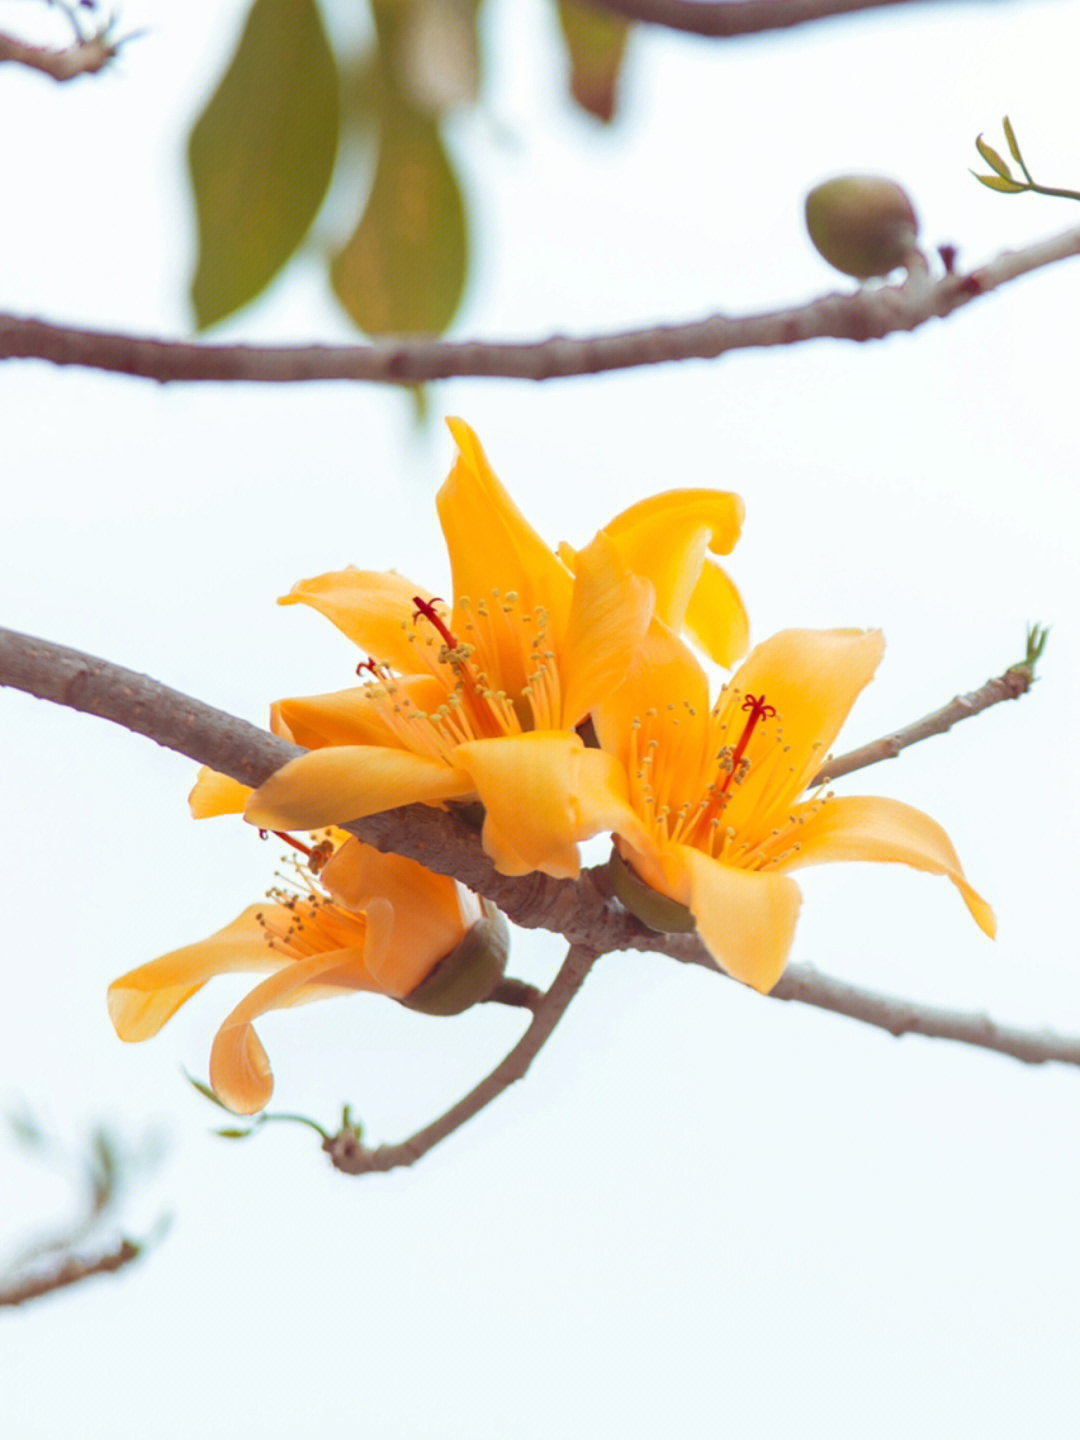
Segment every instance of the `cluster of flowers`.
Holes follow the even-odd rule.
[[[452,569],[452,605],[397,574],[348,569],[299,582],[281,603],[313,606],[359,646],[361,683],[335,693],[279,701],[272,709],[272,729],[309,750],[253,792],[213,772],[203,771],[190,799],[196,816],[241,812],[256,826],[277,832],[314,831],[406,804],[480,804],[483,845],[501,873],[577,877],[580,842],[603,831],[613,834],[613,886],[622,902],[657,930],[694,929],[722,970],[763,992],[773,988],[789,957],[801,896],[790,872],[804,865],[840,860],[894,861],[951,879],[984,932],[994,934],[993,911],[969,885],[945,831],[924,813],[892,799],[805,793],[884,651],[880,631],[784,631],[756,647],[712,702],[706,674],[687,641],[729,670],[748,648],[748,624],[741,597],[718,561],[738,540],[744,507],[736,495],[701,489],[662,493],[621,513],[584,548],[551,550],[526,521],[496,477],[470,426],[449,421],[459,454],[436,502]],[[269,1009],[356,990],[377,991],[446,1014],[455,1006],[420,998],[463,945],[486,957],[492,917],[457,883],[331,830],[306,854],[294,889],[280,889],[206,941],[174,952],[125,975],[110,987],[110,1015],[122,1039],[147,1039],[211,976],[228,971],[272,971],[226,1019],[212,1047],[211,1084],[230,1109],[250,1114],[264,1106],[273,1088],[269,1065],[251,1022]]]

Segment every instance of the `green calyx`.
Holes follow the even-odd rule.
[[[509,933],[505,918],[493,904],[483,900],[484,917],[475,922],[455,949],[442,959],[411,993],[398,1001],[406,1007],[425,1014],[443,1016],[456,1015],[489,998],[504,976],[509,951]]]
[[[679,902],[653,889],[642,881],[614,849],[607,866],[612,891],[626,909],[652,930],[667,933],[692,933],[697,928],[692,912]]]

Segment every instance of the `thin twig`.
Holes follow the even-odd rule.
[[[56,1290],[70,1287],[97,1275],[114,1273],[142,1255],[142,1247],[125,1238],[117,1248],[92,1260],[85,1260],[72,1256],[67,1258],[57,1267],[45,1273],[27,1277],[0,1286],[0,1307],[13,1307],[41,1297]]]
[[[1027,692],[1033,682],[1033,674],[1030,668],[1020,665],[1012,667],[1000,676],[989,680],[979,689],[957,697],[943,707],[909,726],[838,757],[829,759],[812,779],[808,788],[814,789],[853,772],[888,759],[895,758],[907,747],[933,736],[945,733],[957,723],[1005,700],[1016,699]]]
[[[78,40],[72,45],[60,49],[30,44],[8,34],[0,34],[0,63],[9,62],[16,63],[46,75],[59,82],[66,82],[84,75],[95,74],[107,67],[117,55],[120,42],[109,38],[105,30]]]
[[[1030,1031],[998,1024],[985,1015],[919,1005],[905,999],[884,995],[820,973],[808,963],[789,967],[769,998],[807,1003],[888,1031],[896,1037],[912,1034],[958,1042],[994,1051],[1031,1065],[1055,1061],[1080,1067],[1080,1036],[1063,1036],[1049,1030]]]
[[[970,274],[949,273],[935,279],[916,271],[900,286],[865,285],[853,292],[828,294],[803,305],[741,317],[718,314],[699,321],[578,338],[561,337],[521,342],[451,341],[429,338],[385,339],[359,345],[257,346],[179,342],[56,325],[35,319],[0,313],[0,360],[36,358],[64,366],[80,366],[160,381],[292,383],[337,380],[415,384],[453,377],[493,376],[541,381],[693,359],[714,359],[733,350],[787,346],[825,337],[861,343],[917,328],[931,319],[944,317],[1018,277],[1080,253],[1080,226],[1019,250],[1005,252]]]
[[[922,0],[588,0],[596,8],[609,11],[626,19],[710,38],[730,38],[765,33],[873,9],[926,2]]]
[[[296,746],[135,672],[71,649],[0,628],[0,683],[123,725],[247,785],[257,785],[301,751]],[[421,804],[377,814],[343,826],[371,845],[411,857],[437,873],[450,874],[493,901],[518,926],[551,930],[594,954],[626,949],[659,953],[681,962],[717,969],[695,935],[656,934],[628,913],[610,895],[604,866],[584,871],[579,881],[559,880],[540,874],[518,877],[500,876],[481,847],[478,833],[456,816]],[[1027,1036],[1022,1054],[1017,1031],[997,1032],[981,1016],[965,1016],[870,995],[862,1012],[855,998],[843,1012],[866,1023],[895,1031],[896,1015],[919,1015],[918,1032],[997,1050],[1034,1063],[1051,1059],[1080,1065],[1080,1040],[1043,1034]],[[798,965],[789,967],[771,996],[838,1010],[837,992],[856,997],[864,993]],[[1005,1035],[1008,1043],[998,1044],[994,1034]]]
[[[339,1134],[325,1141],[323,1147],[338,1170],[354,1175],[412,1165],[523,1077],[581,987],[597,957],[595,951],[572,945],[557,976],[536,1007],[532,1021],[520,1040],[493,1071],[460,1101],[433,1122],[402,1142],[372,1148],[364,1147],[351,1127],[343,1127]]]

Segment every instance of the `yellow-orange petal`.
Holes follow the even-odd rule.
[[[370,572],[349,568],[299,581],[278,603],[284,605],[303,603],[315,609],[327,618],[366,654],[406,674],[416,668],[412,618],[416,610],[415,595],[429,602],[431,597],[423,588],[395,572]]]
[[[798,832],[799,850],[782,863],[785,869],[836,861],[898,862],[925,872],[947,876],[959,891],[977,924],[990,938],[996,934],[996,921],[991,908],[967,881],[955,850],[943,828],[925,813],[902,802],[882,797],[832,797],[819,808],[807,804],[794,809],[795,818],[806,817]]]
[[[125,974],[111,984],[108,991],[109,1016],[120,1039],[133,1043],[155,1035],[172,1015],[213,976],[224,973],[270,970],[289,964],[288,958],[270,949],[265,929],[256,917],[261,914],[280,919],[283,931],[287,927],[288,915],[281,906],[268,904],[251,906],[226,927],[202,941],[172,951]]]
[[[577,569],[568,621],[559,660],[563,691],[561,723],[570,729],[578,724],[602,697],[610,693],[622,680],[645,635],[652,610],[652,590],[646,580],[627,571],[611,541],[602,532],[577,557]]]
[[[687,605],[683,628],[693,641],[717,664],[729,668],[746,653],[749,643],[749,620],[740,593],[724,569],[706,557],[699,579]]]
[[[664,853],[665,869],[676,865],[683,871],[689,894],[687,904],[693,913],[700,938],[714,960],[727,974],[764,993],[772,989],[787,965],[802,897],[797,884],[786,875],[742,870],[713,859],[701,851],[677,845]]]
[[[332,746],[300,756],[274,773],[250,798],[244,817],[251,823],[267,829],[317,829],[323,826],[339,824],[411,803],[438,804],[448,799],[469,797],[473,789],[467,776],[441,761],[430,760],[400,749],[372,746]]]
[[[885,649],[881,631],[840,630],[786,630],[757,645],[730,682],[738,694],[762,696],[777,712],[793,770],[785,792],[789,799],[799,795],[824,759],[860,692],[873,676]],[[737,829],[742,821],[733,817],[756,807],[759,775],[752,770],[727,814]],[[788,802],[782,796],[778,803],[782,806]]]
[[[560,731],[536,731],[514,736],[468,742],[458,747],[454,759],[469,775],[486,812],[482,844],[501,873],[515,875],[538,871],[559,878],[576,878],[581,871],[576,843],[610,827],[613,816],[629,816],[624,773],[614,758],[596,749],[586,749],[577,734]]]
[[[592,711],[592,720],[601,746],[629,766],[632,762],[631,745],[635,724],[653,707],[664,713],[673,707],[673,720],[677,719],[680,749],[698,765],[700,746],[695,746],[691,733],[699,729],[703,735],[710,709],[708,679],[699,661],[677,635],[659,620],[654,618],[626,673],[623,683],[598,700]]]
[[[395,995],[406,995],[463,939],[466,930],[480,915],[479,901],[449,876],[435,874],[413,860],[391,853],[383,853],[351,837],[320,871],[320,881],[336,902],[355,912],[366,909],[376,896],[393,906],[394,974],[388,974],[381,957],[369,958],[369,967],[380,988]]]
[[[746,623],[742,603],[733,585],[719,586],[705,574],[718,569],[706,554],[729,554],[739,537],[745,508],[739,495],[705,489],[690,489],[665,492],[645,499],[617,515],[605,528],[632,572],[648,577],[656,590],[656,616],[678,633],[684,628],[692,600],[706,651],[721,663],[729,664],[742,650],[732,653],[731,646]],[[704,625],[706,606],[719,601],[727,608],[734,607],[732,614],[723,613]],[[725,661],[712,650],[714,644],[731,657]]]
[[[521,513],[493,471],[474,431],[462,420],[451,417],[446,420],[460,452],[437,497],[437,508],[451,563],[455,601],[468,596],[474,604],[490,596],[493,588],[504,594],[511,590],[519,595],[522,612],[530,614],[540,605],[548,611],[556,635],[562,632],[571,601],[572,579],[568,571]]]
[[[242,813],[252,789],[231,778],[204,766],[199,770],[196,782],[189,796],[189,808],[194,818],[204,818],[225,814]]]
[[[380,715],[373,687],[361,685],[342,691],[299,697],[291,697],[275,702],[271,708],[270,729],[276,734],[308,749],[315,749],[333,745],[393,744],[392,732]]]
[[[216,1034],[211,1051],[209,1071],[211,1087],[226,1106],[237,1114],[252,1114],[263,1108],[271,1097],[273,1086],[272,1072],[266,1052],[254,1030],[252,1021],[271,1010],[338,996],[346,992],[376,989],[364,958],[371,945],[386,945],[392,921],[391,907],[384,905],[384,915],[374,906],[368,917],[370,927],[377,927],[387,932],[380,941],[373,938],[364,945],[295,961],[253,989],[228,1016]]]

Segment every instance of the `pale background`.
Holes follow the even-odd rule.
[[[121,1046],[105,1018],[104,987],[119,972],[220,926],[269,884],[277,851],[231,820],[195,824],[185,810],[193,765],[106,724],[3,691],[1,1105],[23,1098],[73,1141],[103,1117],[135,1138],[150,1124],[168,1133],[169,1157],[124,1216],[135,1235],[173,1215],[162,1244],[128,1272],[0,1315],[0,1394],[12,1437],[372,1435],[398,1437],[698,1436],[1075,1436],[1080,1398],[1078,1075],[921,1039],[898,1041],[840,1018],[760,999],[705,971],[638,954],[604,959],[527,1080],[413,1170],[353,1181],[332,1171],[308,1131],[278,1126],[239,1146],[209,1136],[216,1113],[182,1081],[180,1063],[204,1075],[211,1034],[246,982],[213,984],[150,1045]],[[1080,264],[1045,271],[916,334],[864,348],[831,343],[557,384],[466,381],[431,390],[432,411],[469,418],[514,496],[547,539],[580,542],[631,500],[681,483],[739,489],[747,501],[746,533],[733,561],[759,639],[785,625],[883,625],[890,648],[843,738],[853,745],[921,715],[1021,658],[1026,621],[1055,627],[1034,693],[845,784],[920,804],[944,824],[1001,925],[990,945],[945,882],[887,866],[807,871],[795,958],[870,985],[1032,1026],[1080,1029],[1075,921],[1078,556],[1076,349]],[[481,254],[455,334],[536,337],[796,303],[835,285],[801,233],[801,196],[823,174],[865,168],[901,177],[914,195],[928,244],[953,240],[972,261],[1080,221],[1075,203],[992,196],[967,175],[979,129],[997,144],[1007,109],[1039,179],[1080,186],[1075,117],[1075,5],[923,7],[739,43],[640,32],[631,45],[620,126],[609,134],[566,107],[552,12],[537,0],[497,0],[485,24],[489,106],[453,124]],[[0,621],[119,661],[256,721],[272,697],[346,685],[356,655],[318,616],[273,607],[296,578],[348,563],[398,569],[445,593],[447,574],[432,501],[452,453],[441,424],[418,437],[405,399],[370,387],[175,387],[21,363],[2,368]],[[122,25],[149,28],[112,73],[63,88],[9,65],[0,72],[0,309],[145,333],[184,334],[193,221],[183,176],[183,137],[241,24],[244,4],[130,4]],[[441,1022],[362,996],[264,1021],[279,1105],[333,1124],[349,1099],[377,1141],[398,1139],[468,1089],[517,1038],[525,1017],[492,1007]],[[221,334],[267,339],[347,339],[316,267],[303,265]],[[63,1212],[67,1192],[7,1144],[0,1151],[0,1247]],[[545,983],[562,957],[550,936],[515,936],[512,972]],[[0,5],[0,25],[28,27],[26,1]]]

